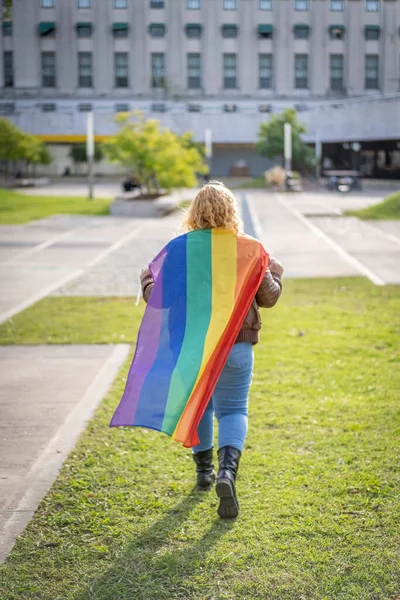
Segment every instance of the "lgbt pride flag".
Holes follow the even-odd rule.
[[[188,448],[198,444],[197,427],[267,268],[269,256],[258,241],[246,235],[237,236],[229,230],[214,229],[193,231],[173,239],[149,265],[155,283],[139,331],[136,350],[122,399],[111,421],[111,426],[140,426],[165,432]]]

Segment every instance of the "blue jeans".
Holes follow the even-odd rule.
[[[214,411],[218,422],[218,442],[219,448],[226,446],[232,446],[242,451],[246,439],[248,424],[248,399],[253,369],[254,360],[252,343],[238,343],[233,346],[210,401],[199,424],[198,431],[200,443],[193,448],[194,453],[210,449],[213,445]]]

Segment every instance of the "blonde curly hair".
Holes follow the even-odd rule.
[[[191,204],[184,218],[183,228],[189,231],[200,229],[206,229],[223,228],[232,230],[237,234],[243,231],[243,225],[238,213],[237,203],[235,197],[232,193],[222,182],[216,181],[210,181],[202,187]]]

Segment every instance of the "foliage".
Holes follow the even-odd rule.
[[[87,147],[85,143],[72,144],[69,152],[69,156],[75,164],[80,163],[88,163],[87,151]],[[94,161],[99,162],[103,159],[104,153],[101,145],[96,143],[95,142],[94,149]]]
[[[0,159],[4,160],[8,162],[24,161],[28,164],[43,164],[48,165],[53,161],[46,145],[33,135],[25,133],[5,118],[0,118]]]
[[[355,216],[361,219],[371,219],[377,220],[382,219],[395,220],[400,219],[400,191],[392,194],[380,203],[363,209],[357,210],[346,211],[345,215],[350,215]]]
[[[398,596],[400,572],[398,524],[400,511],[398,455],[399,395],[398,345],[399,289],[395,286],[376,287],[364,278],[286,280],[283,295],[276,308],[264,312],[265,327],[256,350],[255,369],[250,401],[249,435],[241,462],[237,485],[242,512],[237,522],[223,522],[216,517],[216,494],[194,493],[194,465],[189,452],[159,433],[132,428],[110,429],[108,423],[125,387],[128,363],[123,367],[111,390],[61,470],[60,475],[17,543],[5,565],[0,566],[0,597],[4,600],[132,600],[298,600],[389,600]],[[130,298],[55,298],[46,299],[0,326],[3,339],[7,327],[13,327],[19,342],[46,343],[51,333],[51,342],[87,343],[134,339],[141,313]]]
[[[24,141],[25,137],[22,131],[12,124],[9,120],[0,117],[0,159],[7,161],[15,161],[24,159],[26,148],[24,145]]]
[[[283,113],[276,115],[272,115],[269,121],[260,125],[258,136],[258,141],[256,145],[256,150],[262,155],[271,159],[284,156],[284,123],[290,123],[292,127],[292,163],[294,168],[300,171],[308,170],[315,165],[315,158],[314,151],[303,142],[301,135],[306,131],[303,125],[297,119],[297,112],[293,109],[287,109]]]
[[[0,11],[0,20],[10,19],[12,15],[12,8],[13,0],[1,0]]]
[[[87,198],[71,197],[63,197],[35,196],[20,194],[12,191],[4,190],[0,190],[0,224],[20,224],[47,217],[56,214],[93,214],[98,215],[109,214],[109,205],[112,199],[97,199],[93,202],[88,202]]]
[[[196,173],[206,173],[207,169],[203,162],[203,158],[190,132],[186,133],[181,136],[176,135],[166,128],[161,128],[158,120],[146,120],[141,112],[119,114],[115,119],[120,128],[119,132],[103,143],[103,147],[106,155],[111,162],[117,163],[128,169],[136,178],[141,188],[145,186],[149,192],[163,188],[167,190],[178,187],[193,187],[196,183]]]

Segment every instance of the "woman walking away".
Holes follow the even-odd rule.
[[[253,346],[257,344],[261,325],[259,307],[269,308],[275,305],[280,296],[282,287],[281,280],[283,269],[278,261],[269,257],[266,271],[254,296],[248,299],[249,308],[231,349],[210,399],[203,413],[197,429],[199,443],[192,448],[197,475],[197,486],[199,490],[210,490],[215,480],[213,460],[213,433],[214,413],[218,422],[218,453],[219,469],[216,479],[216,492],[220,501],[218,513],[221,518],[233,518],[238,516],[239,508],[235,487],[236,478],[248,428],[248,401],[253,369]],[[214,181],[207,184],[200,190],[189,209],[184,223],[186,231],[211,230],[228,230],[238,237],[244,236],[235,198],[231,192],[222,183]],[[144,300],[148,302],[154,286],[154,279],[149,269],[145,269],[140,276]],[[199,278],[199,293],[201,289]]]

